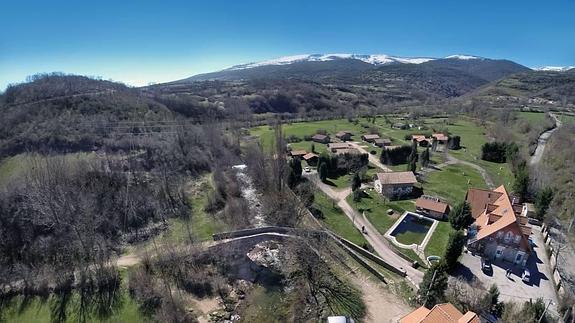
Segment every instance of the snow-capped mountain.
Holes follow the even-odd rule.
[[[534,70],[543,71],[553,71],[562,72],[570,70],[575,68],[575,66],[544,66],[542,67],[534,68]]]
[[[486,81],[491,81],[513,73],[531,70],[526,67],[507,60],[491,59],[464,54],[452,55],[443,58],[423,57],[405,57],[382,54],[364,54],[331,53],[327,54],[305,54],[289,56],[238,65],[214,72],[195,75],[177,82],[220,80],[287,79],[312,80],[334,80],[338,82],[363,79],[387,79],[397,77],[401,75],[411,75],[466,74],[463,78],[471,76]]]
[[[374,65],[382,65],[394,63],[398,63],[421,64],[435,59],[436,58],[418,57],[400,57],[381,54],[373,54],[369,55],[359,54],[350,54],[335,53],[331,54],[305,54],[281,57],[263,61],[237,65],[228,68],[227,70],[238,70],[264,66],[271,65],[286,65],[301,62],[323,62],[341,59],[350,59],[357,60]]]

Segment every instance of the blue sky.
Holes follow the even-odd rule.
[[[493,58],[506,58],[531,67],[547,65],[575,65],[575,0],[541,1],[490,1],[325,1],[321,0],[305,1],[167,1],[5,1],[0,8],[0,90],[10,83],[22,82],[28,74],[54,71],[95,76],[136,85],[173,80],[238,64],[289,55],[308,53],[348,53],[443,57],[452,54],[470,54]]]

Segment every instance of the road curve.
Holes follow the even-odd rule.
[[[562,122],[558,119],[556,115],[552,113],[549,113],[551,117],[555,120],[555,124],[553,128],[544,132],[539,136],[537,146],[535,151],[530,160],[530,165],[537,165],[542,159],[546,144],[548,140],[554,132],[562,126]]]

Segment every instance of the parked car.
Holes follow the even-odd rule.
[[[311,173],[311,168],[310,167],[306,167],[305,166],[304,171],[309,173],[310,171]]]
[[[528,269],[524,269],[522,276],[522,281],[526,283],[529,283],[530,281],[530,271]]]
[[[482,256],[481,261],[481,269],[484,273],[489,274],[491,274],[493,270],[492,267],[490,260],[487,258],[483,258]]]

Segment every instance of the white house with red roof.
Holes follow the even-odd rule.
[[[470,189],[467,194],[466,199],[471,207],[472,215],[475,220],[470,229],[470,239],[468,242],[468,248],[495,260],[502,260],[525,266],[528,258],[531,253],[531,248],[528,240],[531,233],[531,228],[528,224],[528,219],[524,214],[522,206],[512,202],[504,186],[500,186],[494,190],[474,189]]]

